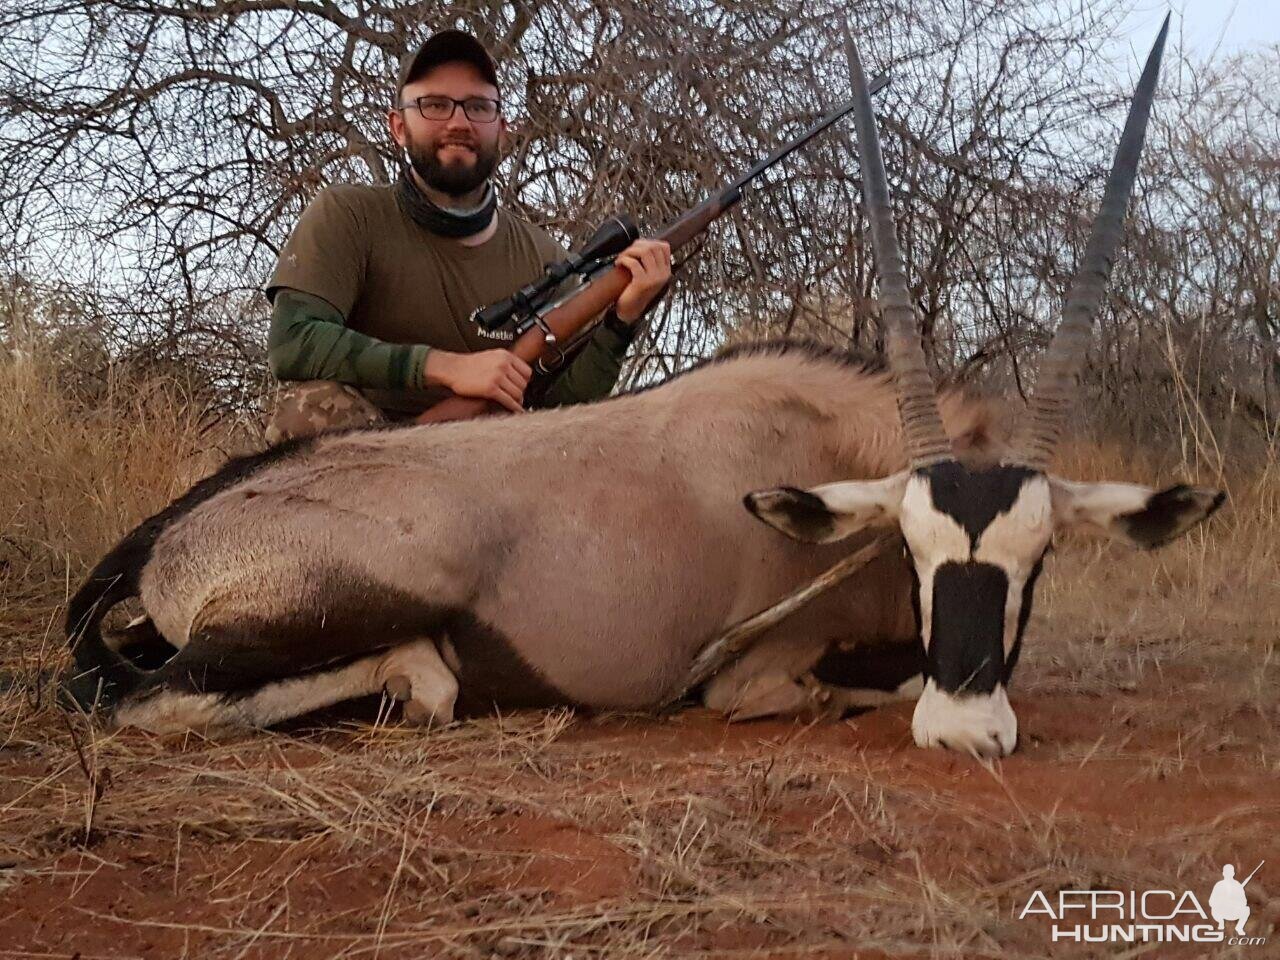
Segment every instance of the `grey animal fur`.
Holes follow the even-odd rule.
[[[660,704],[680,683],[699,648],[728,625],[774,602],[860,544],[816,548],[780,538],[741,509],[742,491],[780,485],[887,476],[905,466],[895,396],[887,375],[872,362],[804,344],[775,343],[742,348],[656,388],[591,405],[485,420],[327,435],[230,471],[230,482],[207,481],[203,497],[190,496],[142,526],[115,551],[134,565],[103,562],[71,607],[67,630],[77,652],[81,687],[103,680],[117,720],[162,729],[211,724],[275,722],[289,713],[276,701],[268,712],[244,712],[267,685],[342,674],[334,698],[379,683],[377,656],[425,639],[435,640],[458,679],[463,711],[558,702],[604,709],[640,709]],[[797,680],[833,641],[914,641],[909,569],[894,549],[854,578],[771,630],[748,655],[706,686],[706,703],[737,715],[795,711],[811,696]],[[103,651],[96,623],[131,581],[156,629],[180,653],[156,673],[139,673]],[[993,417],[986,406],[951,392],[940,403],[952,436],[975,452],[991,448]],[[327,696],[314,688],[298,702],[315,707]]]

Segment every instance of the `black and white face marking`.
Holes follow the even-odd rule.
[[[926,683],[912,725],[919,744],[947,746],[987,756],[1009,753],[1016,743],[1016,719],[1006,697],[1006,687],[1029,613],[1035,578],[1053,533],[1052,498],[1045,475],[1014,465],[973,471],[953,460],[915,472],[907,484],[899,519],[915,572],[920,632],[926,655]]]
[[[832,482],[805,490],[778,488],[747,494],[745,504],[755,516],[797,540],[835,542],[868,527],[898,524],[907,544],[916,581],[912,596],[925,652],[927,681],[912,723],[917,742],[991,756],[1009,753],[1016,744],[1017,724],[1005,692],[1020,649],[1022,635],[1030,615],[1035,584],[1055,528],[1089,528],[1147,550],[1183,534],[1214,512],[1225,501],[1222,491],[1180,485],[1160,491],[1131,483],[1075,483],[1017,466],[972,471],[953,461],[915,472],[902,472],[880,480]]]

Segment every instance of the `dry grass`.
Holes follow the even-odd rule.
[[[1039,614],[1052,625],[1054,639],[1061,642],[1053,656],[1069,667],[1082,688],[1124,690],[1160,680],[1159,673],[1165,666],[1176,669],[1185,664],[1203,668],[1243,654],[1248,664],[1272,664],[1280,628],[1280,473],[1274,460],[1257,463],[1241,473],[1169,462],[1147,451],[1125,450],[1111,444],[1095,442],[1068,447],[1057,467],[1063,475],[1086,480],[1122,479],[1153,484],[1196,482],[1227,489],[1229,500],[1210,522],[1157,552],[1139,553],[1108,542],[1081,537],[1058,544],[1057,555],[1046,568]],[[1250,699],[1258,700],[1267,686],[1259,676]]]
[[[163,506],[222,459],[221,451],[202,428],[202,412],[174,381],[136,379],[113,373],[90,403],[76,402],[60,382],[62,372],[47,343],[29,336],[0,354],[0,509],[4,533],[2,561],[7,600],[17,591],[31,591],[46,600],[54,583],[76,577],[138,520]]]
[[[172,497],[220,457],[173,386],[115,383],[93,411],[70,404],[35,351],[0,362],[0,506],[4,519],[0,665],[10,684],[0,695],[0,956],[163,957],[589,957],[744,956],[1044,957],[1050,950],[1043,929],[1015,915],[1034,888],[1189,885],[1203,895],[1221,861],[1280,862],[1275,648],[1280,607],[1276,469],[1265,463],[1246,477],[1223,471],[1233,500],[1210,525],[1160,553],[1145,556],[1083,540],[1063,544],[1048,571],[1017,692],[1025,748],[994,766],[909,746],[909,707],[881,710],[845,723],[726,725],[695,710],[670,718],[580,718],[564,712],[496,718],[425,734],[387,721],[379,705],[315,726],[216,740],[102,732],[52,706],[39,669],[61,656],[57,622],[69,588],[119,533]],[[1185,469],[1094,443],[1067,451],[1063,474],[1171,481]],[[1259,911],[1260,933],[1278,922],[1274,905]],[[1258,887],[1277,889],[1264,867]],[[1090,955],[1057,945],[1053,955]]]

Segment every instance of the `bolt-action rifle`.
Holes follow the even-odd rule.
[[[512,352],[531,365],[537,364],[550,352],[560,356],[564,345],[573,341],[596,317],[615,303],[632,279],[628,270],[615,264],[613,259],[636,239],[639,230],[626,214],[611,218],[591,238],[580,252],[547,268],[543,275],[505,300],[474,312],[472,321],[490,330],[513,323]],[[774,165],[854,110],[853,99],[836,108],[811,128],[775,150],[771,155],[661,229],[654,238],[668,243],[674,253],[707,230],[710,224],[741,201],[744,189]],[[503,411],[488,399],[451,396],[435,404],[417,418],[420,423],[465,419]],[[577,275],[582,281],[561,296],[555,296],[566,280]],[[869,86],[873,94],[885,87],[889,79],[883,75],[874,78]]]

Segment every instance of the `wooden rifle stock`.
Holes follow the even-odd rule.
[[[575,296],[546,315],[544,322],[559,342],[567,342],[597,315],[614,303],[630,282],[630,273],[625,268],[614,266],[610,271],[582,288]],[[417,417],[417,423],[432,423],[476,417],[506,411],[502,407],[486,399],[453,396],[440,401]],[[547,348],[545,332],[539,327],[533,326],[518,338],[510,350],[527,363],[532,364],[542,357]]]
[[[542,320],[560,342],[569,342],[595,317],[615,303],[630,282],[631,275],[624,267],[614,266],[612,270],[583,287],[570,299],[547,314]],[[679,218],[658,234],[656,239],[668,241],[674,251],[702,232],[721,212],[738,199],[734,190],[735,196],[730,199],[722,195],[705,201]],[[455,395],[438,402],[417,417],[417,423],[435,423],[507,412],[501,406],[483,398],[460,397]],[[534,364],[547,350],[546,335],[541,327],[535,325],[519,337],[509,349],[527,363]]]

